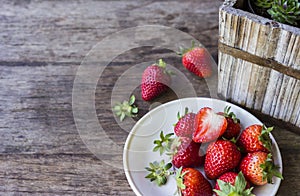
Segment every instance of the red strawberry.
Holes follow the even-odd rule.
[[[240,133],[241,129],[240,121],[233,112],[230,112],[230,106],[226,106],[224,110],[224,113],[217,113],[221,115],[222,115],[226,118],[227,122],[227,126],[226,130],[222,136],[223,137],[229,140],[233,139],[233,138],[237,139]]]
[[[166,152],[166,154],[172,156],[172,160],[173,166],[178,167],[176,168],[183,167],[196,167],[202,165],[204,162],[204,152],[200,149],[201,145],[200,143],[196,143],[190,138],[184,137],[180,137],[172,138],[173,134],[170,134],[164,135],[162,131],[160,134],[160,139],[154,141],[155,146],[153,150],[154,151],[159,151],[161,155]]]
[[[191,72],[200,77],[201,78],[206,78],[212,75],[213,69],[212,70],[213,62],[210,56],[210,55],[205,48],[199,47],[194,47],[194,43],[191,48],[187,49],[181,49],[180,54],[182,57],[182,62],[183,66]]]
[[[166,63],[161,59],[160,59],[158,64],[154,64],[150,66],[145,69],[142,76],[142,80],[141,89],[142,97],[145,101],[149,101],[157,97],[167,90],[171,82],[170,72],[166,71]]]
[[[217,140],[217,141],[210,144],[209,145],[207,149],[204,167],[204,169],[206,176],[210,179],[215,179],[217,178],[226,172],[230,171],[233,169],[238,165],[241,158],[241,154],[237,147],[233,142],[226,140]]]
[[[272,155],[265,152],[254,152],[252,153],[248,153],[242,160],[240,164],[240,169],[244,175],[247,180],[255,185],[263,185],[268,183],[272,183],[272,177],[275,176],[281,179],[283,179],[283,178],[281,174],[278,170],[279,167],[273,164]]]
[[[237,143],[241,148],[243,151],[248,152],[255,152],[260,151],[267,152],[271,152],[272,142],[269,133],[272,131],[273,127],[267,128],[265,126],[257,125],[256,124],[248,127],[242,132],[239,138]]]
[[[177,140],[181,143],[178,145],[177,143],[177,149],[174,149],[174,154],[172,160],[173,166],[177,167],[175,168],[186,167],[196,167],[202,165],[204,162],[204,152],[202,152],[200,148],[201,145],[202,144],[193,142],[193,140],[189,138],[185,137],[181,137]]]
[[[195,130],[193,134],[193,139],[195,142],[202,143],[209,142],[215,140],[222,135],[225,131],[227,127],[227,122],[225,117],[221,115],[216,114],[212,109],[208,107],[203,107],[197,114],[195,118]]]
[[[238,172],[240,173],[238,174],[234,172],[227,172],[220,176],[217,180],[214,191],[214,193],[215,191],[217,196],[230,195],[237,195],[250,196],[254,196],[251,192],[253,188],[252,186],[250,189],[250,183],[246,181],[242,172]]]
[[[211,185],[208,181],[198,170],[191,168],[187,168],[183,169],[181,168],[177,171],[176,176],[176,180],[178,188],[181,193],[181,194],[178,195],[187,196],[212,196],[213,194]]]
[[[186,113],[182,116],[180,116],[179,111],[177,117],[178,117],[178,121],[175,125],[174,129],[174,133],[179,137],[187,137],[191,138],[194,131],[194,123],[196,114],[194,113],[188,113],[188,109],[186,107],[185,112]]]

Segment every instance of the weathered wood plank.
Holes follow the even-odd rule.
[[[0,181],[1,185],[0,190],[0,194],[6,195],[13,193],[19,195],[69,195],[134,195],[128,184],[123,170],[118,168],[114,168],[109,165],[102,162],[95,157],[91,156],[58,155],[57,155],[37,154],[33,155],[0,155]]]
[[[1,2],[0,25],[0,48],[1,52],[0,57],[0,61],[40,61],[55,62],[59,61],[72,62],[81,62],[90,49],[106,36],[126,28],[149,24],[162,25],[177,28],[192,35],[206,46],[216,59],[217,55],[218,23],[218,7],[222,2],[221,0],[213,1],[206,0],[200,1],[143,1],[128,0],[116,1],[85,1],[79,0],[71,1],[20,1],[16,0],[12,1],[6,0]]]
[[[253,15],[245,11],[228,6],[223,6],[220,11],[220,32],[219,30],[220,39],[221,53],[225,53],[226,55],[220,55],[219,63],[219,69],[223,69],[220,64],[227,59],[223,58],[227,55],[234,57],[228,63],[228,67],[231,66],[234,71],[229,75],[221,76],[219,83],[228,90],[222,91],[219,87],[219,93],[223,95],[226,99],[232,100],[249,108],[255,109],[276,118],[281,119],[298,126],[298,120],[294,120],[298,112],[294,113],[289,112],[294,109],[293,104],[298,105],[298,97],[300,93],[297,84],[299,80],[300,68],[299,60],[296,59],[300,54],[299,46],[300,32],[296,27],[275,23],[268,19]],[[220,72],[220,74],[229,74],[229,72]]]

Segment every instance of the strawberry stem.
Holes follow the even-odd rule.
[[[157,65],[162,68],[165,69],[167,64],[161,59],[160,58]]]

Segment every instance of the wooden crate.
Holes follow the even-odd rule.
[[[250,13],[239,8],[243,3],[239,1],[227,1],[220,7],[219,16],[219,33],[218,94],[227,100],[234,102],[249,108],[254,109],[271,116],[293,124],[300,127],[300,29],[292,26],[282,24]]]

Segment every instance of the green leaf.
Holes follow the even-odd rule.
[[[136,96],[132,95],[129,100],[129,105],[133,105],[135,101],[135,97]]]
[[[126,116],[126,114],[125,113],[121,113],[120,118],[121,123],[122,122]]]
[[[180,167],[176,172],[176,176],[175,176],[177,187],[182,190],[186,188],[186,186],[183,182],[183,178],[185,174],[186,173],[182,173],[182,169],[184,168]]]
[[[131,110],[131,113],[136,114],[138,113],[138,109],[139,108],[135,107]]]
[[[263,130],[262,128],[261,135],[260,134],[259,139],[262,143],[265,148],[268,149],[269,152],[273,151],[272,150],[272,141],[270,137],[270,133],[273,129],[273,127],[271,127],[267,128],[264,124],[263,126]]]

